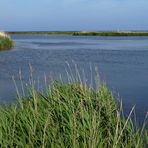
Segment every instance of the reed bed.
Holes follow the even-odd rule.
[[[54,81],[50,82],[50,85],[47,85],[45,91],[41,92],[37,91],[33,82],[30,87],[27,86],[28,96],[23,96],[18,93],[18,103],[4,106],[0,106],[0,147],[24,147],[35,148],[39,147],[46,148],[52,147],[59,148],[64,147],[71,148],[69,147],[76,148],[80,147],[89,148],[103,147],[106,148],[146,148],[148,145],[148,132],[145,127],[147,122],[145,118],[144,125],[140,128],[137,127],[135,122],[132,119],[132,115],[134,111],[134,106],[131,110],[127,118],[124,117],[122,108],[122,104],[117,101],[112,94],[104,84],[100,84],[96,79],[96,87],[91,87],[80,81],[69,79],[68,83],[61,81]]]
[[[11,39],[10,40],[10,36],[6,33],[4,32],[0,32],[0,50],[4,50],[9,49],[13,47],[13,43]]]
[[[148,32],[140,32],[124,31],[104,31],[106,32],[100,31],[95,31],[91,32],[89,31],[64,31],[66,32],[62,31],[51,32],[45,31],[39,31],[29,32],[25,31],[27,32],[8,32],[11,34],[27,34],[38,35],[42,34],[41,35],[47,34],[45,35],[63,35],[78,36],[118,36],[116,37],[121,36],[148,36]]]

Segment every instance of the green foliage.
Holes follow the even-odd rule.
[[[137,148],[146,147],[148,143],[148,133],[145,129],[141,130],[136,127],[130,118],[130,114],[126,120],[121,114],[121,111],[111,92],[103,85],[96,89],[92,89],[78,83],[73,83],[65,84],[57,82],[54,82],[52,86],[49,86],[47,90],[46,95],[36,91],[34,88],[29,90],[29,97],[23,97],[19,96],[18,104],[4,107],[0,107],[0,146],[3,147],[44,147],[61,147],[65,148],[74,147],[74,148],[81,147],[91,148],[102,147],[126,148],[137,147]]]
[[[9,49],[13,47],[13,43],[11,39],[7,38],[0,38],[0,50],[4,50]]]
[[[74,32],[73,35],[76,36],[148,36],[148,32]]]
[[[42,34],[53,35],[65,35],[80,36],[148,36],[148,32],[118,32],[114,31],[110,32],[96,32],[98,31],[94,32],[87,32],[87,31],[85,32],[81,31],[83,32],[76,31],[78,32],[71,31],[67,31],[63,32],[65,31],[50,32],[44,32],[40,31],[42,32],[8,32],[11,34],[36,34],[34,35],[38,34]]]

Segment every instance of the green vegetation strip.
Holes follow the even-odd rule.
[[[17,105],[13,105],[0,108],[0,147],[27,147],[31,148],[38,147],[52,147],[59,148],[64,147],[71,148],[69,147],[76,148],[81,147],[92,148],[101,147],[108,148],[143,148],[148,146],[148,133],[143,125],[141,129],[136,127],[134,123],[131,119],[132,110],[127,119],[122,116],[121,110],[114,98],[111,92],[103,85],[97,89],[93,89],[89,88],[82,84],[76,83],[68,83],[66,84],[58,82],[53,82],[52,86],[50,86],[47,89],[46,96],[37,91],[33,88],[28,90],[30,95],[26,97],[19,96],[19,100]]]
[[[9,38],[4,38],[0,37],[0,50],[5,50],[9,49],[13,47],[13,43],[11,39]]]
[[[41,31],[39,32],[8,32],[11,34],[41,34],[56,35],[64,35],[79,36],[148,36],[148,32],[81,32],[69,31],[65,32],[63,31],[51,32],[47,32]]]

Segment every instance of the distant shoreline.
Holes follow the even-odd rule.
[[[48,31],[19,31],[17,32],[7,32],[11,35],[12,34],[30,34],[35,35],[39,34],[54,35],[63,35],[78,36],[148,36],[148,32],[136,31],[120,31],[122,32],[118,31],[110,31],[106,32],[108,31],[104,32],[106,31],[103,32],[99,31],[101,32],[96,32],[80,31],[50,31],[52,32]]]

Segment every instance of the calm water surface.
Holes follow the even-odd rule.
[[[31,64],[34,70],[34,78],[39,80],[41,83],[45,73],[47,75],[52,73],[56,79],[58,78],[60,73],[64,75],[66,66],[66,62],[67,60],[70,64],[73,59],[77,63],[80,68],[83,68],[88,76],[89,78],[90,70],[90,64],[98,67],[101,78],[117,96],[119,94],[120,99],[122,99],[126,114],[130,110],[132,106],[136,104],[136,110],[138,118],[142,119],[145,115],[148,110],[148,37],[83,37],[61,36],[35,35],[11,35],[12,38],[16,44],[12,50],[0,52],[0,102],[2,103],[13,102],[16,97],[16,93],[13,81],[12,80],[12,76],[15,76],[16,83],[20,84],[19,75],[19,69],[22,73],[22,78],[24,82],[27,82],[29,78],[29,64]],[[39,87],[42,86],[40,82]],[[73,70],[74,66],[71,66]]]

